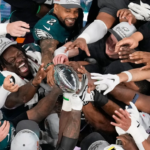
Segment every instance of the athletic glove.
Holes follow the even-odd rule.
[[[140,1],[140,5],[134,3],[130,3],[128,6],[133,15],[135,16],[137,20],[150,21],[150,5],[147,4],[142,2],[143,1]]]
[[[97,85],[96,88],[99,92],[103,90],[105,91],[104,94],[105,95],[112,91],[120,82],[119,76],[115,75],[107,74],[108,75],[103,75],[96,73],[91,73],[91,79],[97,80],[99,80],[93,83],[96,85]]]
[[[102,107],[108,103],[108,97],[107,96],[102,94],[103,93],[96,91],[98,90],[94,90],[94,103],[95,105],[98,109]]]

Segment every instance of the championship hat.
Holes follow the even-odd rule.
[[[123,38],[130,37],[133,33],[137,31],[137,30],[133,24],[131,25],[127,22],[122,22],[118,24],[113,28],[108,30],[108,31],[114,35],[117,39],[119,41],[123,39]]]
[[[11,41],[10,39],[6,38],[0,38],[0,56],[9,46],[14,45],[18,44],[17,43],[16,41]]]
[[[123,148],[119,145],[112,144],[111,146],[106,140],[105,142],[105,139],[99,134],[100,133],[94,132],[92,133],[85,138],[81,143],[81,150],[123,150]]]
[[[12,124],[11,122],[10,125],[9,131],[7,135],[4,140],[3,139],[0,143],[0,150],[8,150],[10,146],[12,140],[13,134],[14,136],[15,129]],[[5,121],[1,121],[0,127],[1,126],[2,126],[4,122]]]
[[[20,122],[19,122],[16,128],[16,134],[13,140],[12,139],[11,148],[10,150],[38,150],[40,149],[39,142],[40,130],[38,124],[36,122],[29,120],[24,120]]]
[[[81,5],[80,4],[80,0],[54,0],[53,2],[54,4],[58,4],[67,9],[74,8],[81,8],[82,9]]]

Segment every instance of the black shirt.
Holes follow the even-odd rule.
[[[117,15],[117,11],[124,8],[128,8],[128,4],[131,2],[133,2],[139,4],[140,2],[140,0],[93,0],[93,2],[90,9],[88,19],[87,25],[88,24],[94,21],[96,18],[99,12],[103,12],[107,13],[111,15],[115,18],[117,18],[116,13]]]
[[[3,0],[6,2],[10,4],[11,6],[11,12],[13,12],[12,16],[10,20],[11,22],[18,21],[23,21],[29,24],[31,29],[32,28],[33,28],[36,23],[39,19],[36,15],[37,12],[39,7],[39,4],[31,0]]]

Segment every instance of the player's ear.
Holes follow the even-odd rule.
[[[54,4],[54,13],[57,13],[58,11],[58,6],[59,8],[58,4]]]

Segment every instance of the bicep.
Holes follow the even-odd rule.
[[[100,12],[97,17],[96,19],[103,21],[109,30],[111,27],[112,27],[116,20],[116,18],[111,15],[104,12]]]

